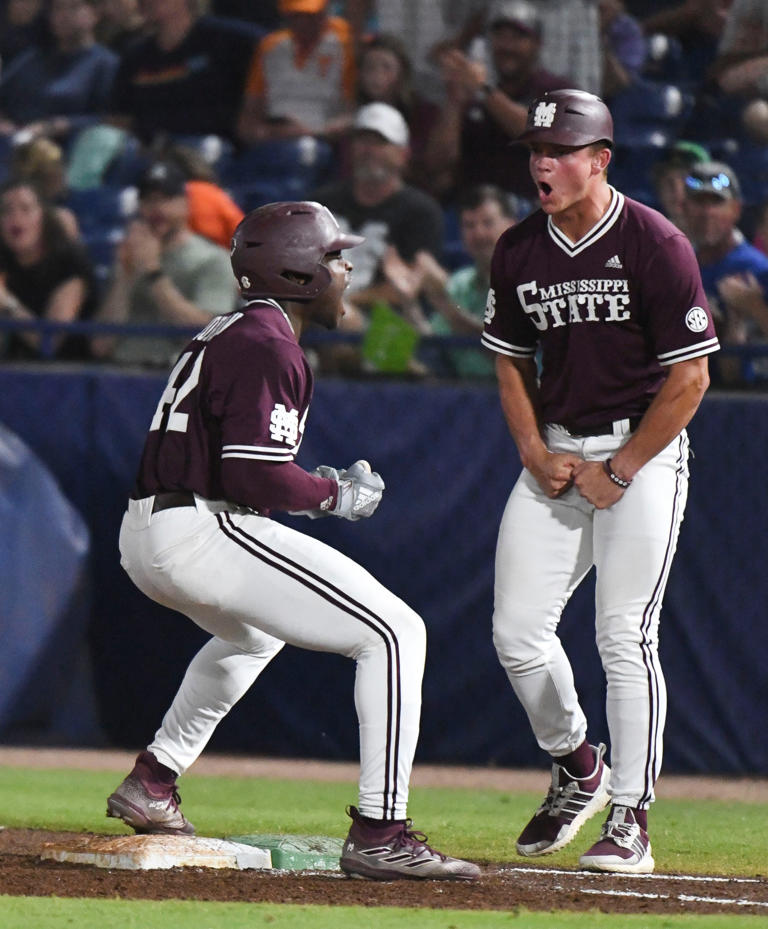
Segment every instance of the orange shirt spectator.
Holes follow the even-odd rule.
[[[186,189],[189,214],[189,227],[195,232],[224,247],[229,249],[233,232],[235,228],[244,216],[244,212],[224,190],[214,183],[202,180],[187,180]]]
[[[246,82],[244,101],[238,127],[240,139],[248,144],[275,138],[289,138],[304,135],[335,136],[351,123],[356,78],[354,49],[350,27],[345,19],[327,14],[327,0],[280,0],[279,10],[285,22],[285,26],[266,35],[257,46]]]

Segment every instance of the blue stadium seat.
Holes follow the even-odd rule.
[[[8,178],[12,145],[11,141],[9,136],[0,136],[0,184]]]
[[[287,181],[279,181],[254,178],[250,182],[230,183],[226,185],[226,190],[243,211],[247,213],[267,203],[289,200],[307,199],[303,188]]]
[[[658,208],[652,173],[654,164],[664,155],[667,149],[654,143],[654,135],[650,134],[640,141],[636,137],[633,145],[615,144],[612,160],[608,170],[609,182],[627,196],[650,206]]]
[[[244,209],[249,209],[242,200],[243,195],[249,202],[262,196],[261,190],[268,187],[278,199],[305,199],[319,186],[327,180],[332,169],[332,151],[329,144],[311,137],[303,137],[298,139],[272,141],[249,147],[235,154],[222,165],[219,172],[220,183],[229,190]]]
[[[98,290],[103,293],[109,279],[114,262],[116,247],[123,233],[122,227],[115,227],[101,233],[93,234],[82,238],[92,263]]]
[[[214,171],[218,177],[234,156],[234,147],[231,142],[217,135],[207,134],[209,135],[174,135],[171,140],[174,145],[182,147],[197,153]]]
[[[611,99],[610,108],[614,120],[615,138],[621,144],[627,146],[647,146],[661,148],[671,143],[679,134],[693,108],[693,95],[676,84],[641,79],[634,82],[626,89]]]
[[[650,80],[678,85],[687,85],[689,78],[681,41],[673,36],[662,33],[655,33],[647,37],[647,43],[648,55],[642,72],[644,77]]]
[[[137,139],[131,135],[126,141],[121,151],[109,165],[104,172],[103,183],[113,188],[123,188],[135,185],[139,177],[152,160]]]
[[[136,203],[135,191],[131,188],[119,188],[108,186],[70,191],[65,204],[74,212],[77,217],[83,239],[100,238],[115,228],[122,228],[128,216],[132,215]]]

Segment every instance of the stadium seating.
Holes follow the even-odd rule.
[[[271,141],[248,147],[225,160],[219,171],[220,182],[246,212],[267,202],[279,200],[304,199],[329,178],[332,167],[332,150],[329,144],[310,136],[295,139]]]
[[[642,78],[635,81],[626,89],[611,99],[610,107],[614,122],[615,136],[623,146],[661,148],[667,146],[676,138],[683,127],[693,107],[693,95],[676,84]]]

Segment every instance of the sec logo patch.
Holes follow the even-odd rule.
[[[695,306],[688,311],[685,318],[685,323],[688,329],[694,332],[701,332],[707,329],[708,323],[708,317],[706,311],[701,307]]]

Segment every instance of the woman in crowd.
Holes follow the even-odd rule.
[[[0,189],[0,316],[21,320],[43,319],[56,322],[69,322],[90,317],[95,307],[95,282],[90,261],[82,244],[68,235],[55,210],[30,181],[20,179],[7,182]],[[86,340],[80,336],[54,336],[51,351],[39,333],[24,328],[9,333],[5,354],[8,359],[32,359],[51,356],[61,359],[87,359]]]
[[[400,111],[408,124],[410,135],[410,156],[409,181],[419,186],[428,186],[428,180],[421,161],[427,137],[439,114],[438,105],[424,98],[412,86],[412,67],[408,53],[398,37],[382,33],[371,36],[362,46],[359,57],[356,102],[358,106],[376,102],[387,103]]]

